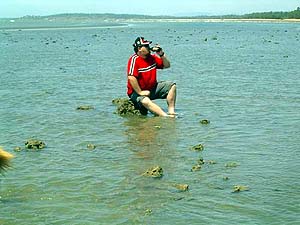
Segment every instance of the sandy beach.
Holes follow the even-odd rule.
[[[134,19],[116,20],[119,22],[164,22],[213,22],[211,23],[216,22],[218,23],[223,22],[259,22],[263,23],[267,22],[274,23],[299,23],[300,21],[300,19],[204,19],[206,18],[201,19],[195,18],[196,19],[191,18],[187,18],[179,19],[181,18],[178,18],[174,19]]]

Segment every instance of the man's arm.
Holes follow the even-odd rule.
[[[170,62],[164,53],[161,53],[164,55],[160,56],[163,61],[164,68],[170,68]]]
[[[141,90],[141,89],[136,78],[137,77],[135,77],[132,75],[128,75],[128,79],[132,87],[137,94],[143,96],[150,96],[150,91],[148,90]]]

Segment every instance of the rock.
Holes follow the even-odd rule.
[[[230,168],[236,167],[240,165],[239,164],[235,162],[228,162],[230,163],[226,163],[225,166],[225,167]]]
[[[87,144],[87,148],[91,150],[94,150],[96,147],[96,145],[89,143],[91,144]]]
[[[198,160],[198,164],[201,165],[203,165],[205,162],[203,158],[199,158]]]
[[[145,171],[143,175],[146,176],[150,177],[159,178],[163,176],[163,170],[160,166],[156,166],[151,168],[149,168],[146,172]]]
[[[140,111],[137,109],[135,107],[133,103],[130,99],[126,98],[117,98],[112,100],[112,103],[116,105],[117,107],[116,113],[122,116],[131,115],[141,115]]]
[[[75,109],[78,110],[91,110],[95,108],[92,106],[86,105],[82,105],[84,106],[79,106]]]
[[[22,148],[18,146],[13,149],[15,152],[19,152],[22,151]]]
[[[30,139],[25,142],[25,146],[27,149],[31,149],[36,150],[42,149],[46,147],[46,145],[43,141],[35,139]]]
[[[249,189],[249,187],[240,185],[235,185],[233,191],[234,192],[248,191]]]
[[[206,125],[210,123],[210,121],[206,119],[204,119],[200,121],[201,124]]]
[[[194,165],[191,170],[193,172],[198,171],[202,168],[201,165],[197,164],[198,165]]]
[[[216,164],[216,161],[212,160],[211,160],[204,161],[208,164]]]
[[[204,146],[201,144],[199,144],[194,146],[193,145],[192,150],[197,151],[203,151],[204,150]]]
[[[173,186],[180,191],[187,191],[189,189],[189,185],[187,184],[174,184]]]

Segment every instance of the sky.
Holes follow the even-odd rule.
[[[147,1],[143,0],[0,0],[0,18],[11,18],[20,17],[28,15],[43,16],[64,13],[105,13],[128,14],[159,15],[173,15],[177,16],[188,15],[214,15],[237,14],[242,14],[254,12],[279,11],[291,11],[300,6],[300,0],[151,0]]]

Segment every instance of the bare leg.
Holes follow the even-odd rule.
[[[145,107],[150,111],[155,114],[159,116],[168,116],[167,113],[166,113],[156,104],[152,101],[151,101],[149,97],[144,97],[146,98],[143,98],[141,102],[143,105]]]
[[[174,84],[171,88],[167,96],[168,112],[170,115],[174,115],[175,114],[175,110],[176,96],[176,85]]]

